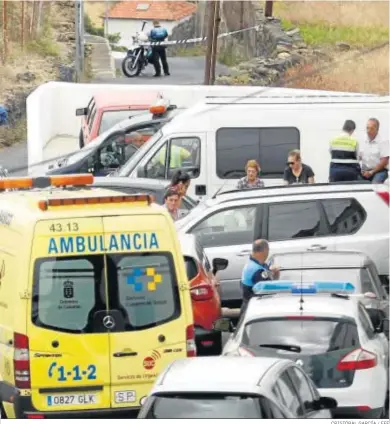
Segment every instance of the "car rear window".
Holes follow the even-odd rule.
[[[145,113],[145,110],[134,110],[124,109],[126,110],[105,111],[102,115],[99,131],[99,135],[108,130],[115,125],[120,122],[131,117],[139,115]]]
[[[358,334],[356,324],[353,320],[320,318],[306,319],[289,319],[283,318],[251,321],[245,326],[242,343],[254,349],[267,345],[292,345],[301,347],[301,355],[315,355],[356,346],[359,346]]]
[[[197,265],[194,259],[190,257],[186,256],[184,258],[187,276],[188,280],[190,281],[194,279],[197,276],[198,272]]]
[[[195,396],[188,397],[184,396],[170,397],[156,397],[149,410],[146,418],[164,419],[165,418],[203,418],[207,419],[218,418],[227,418],[231,419],[238,418],[262,418],[259,400],[255,398],[230,395],[223,395],[214,396],[210,393],[205,394],[200,393]]]
[[[95,322],[96,314],[111,310],[119,311],[123,321],[118,327],[130,332],[155,326],[177,318],[181,312],[176,276],[171,253],[142,254],[124,254],[98,255],[38,259],[35,264],[32,309],[32,322],[37,326],[63,332],[80,333],[94,333],[104,331],[99,322]],[[109,282],[106,290],[105,279]]]

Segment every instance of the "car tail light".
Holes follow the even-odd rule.
[[[348,371],[368,369],[375,367],[377,364],[377,356],[373,353],[359,348],[354,350],[343,357],[338,363],[336,368],[340,371]]]
[[[382,192],[377,192],[377,193],[388,206],[389,206],[389,191],[380,191]]]
[[[195,357],[197,352],[196,353],[195,333],[195,329],[193,325],[191,325],[186,328],[186,345],[187,357]]]
[[[15,386],[20,389],[31,389],[30,374],[30,369],[29,346],[29,340],[27,336],[18,333],[14,333],[14,364]]]
[[[211,299],[213,297],[213,293],[212,289],[209,285],[204,283],[193,287],[190,291],[192,299],[196,301],[200,301],[207,300]]]
[[[369,406],[365,405],[360,405],[362,406],[357,406],[357,409],[360,411],[368,411],[372,409]]]
[[[44,415],[40,414],[28,414],[26,415],[27,419],[44,419],[45,417]]]

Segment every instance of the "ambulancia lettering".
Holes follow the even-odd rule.
[[[129,234],[110,235],[105,247],[104,235],[79,236],[59,237],[52,237],[49,239],[48,254],[57,254],[93,252],[98,252],[133,251],[158,249],[159,245],[157,235],[154,233],[127,233]]]

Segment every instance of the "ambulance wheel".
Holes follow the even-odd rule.
[[[140,60],[134,65],[134,61],[136,60],[136,56],[127,56],[122,62],[122,71],[126,77],[130,77],[129,78],[137,76],[141,73],[142,69],[142,64]]]
[[[81,150],[83,148],[85,144],[84,143],[84,138],[82,129],[81,128],[79,135],[79,146]]]

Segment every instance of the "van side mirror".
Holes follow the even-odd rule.
[[[212,272],[214,275],[219,271],[225,270],[227,268],[229,261],[225,259],[221,258],[214,258],[212,262],[212,266],[213,266]]]
[[[137,173],[137,177],[140,178],[146,178],[147,176],[146,166],[140,166],[139,168],[138,166]]]
[[[375,332],[382,332],[383,325],[383,321],[385,317],[384,312],[378,309],[370,308],[366,308],[366,310],[369,316],[373,326],[375,330]]]
[[[76,109],[76,116],[86,116],[87,114],[87,108],[80,108]]]
[[[213,329],[216,331],[224,332],[228,332],[230,333],[234,331],[234,327],[232,321],[228,318],[220,318],[213,322]]]

